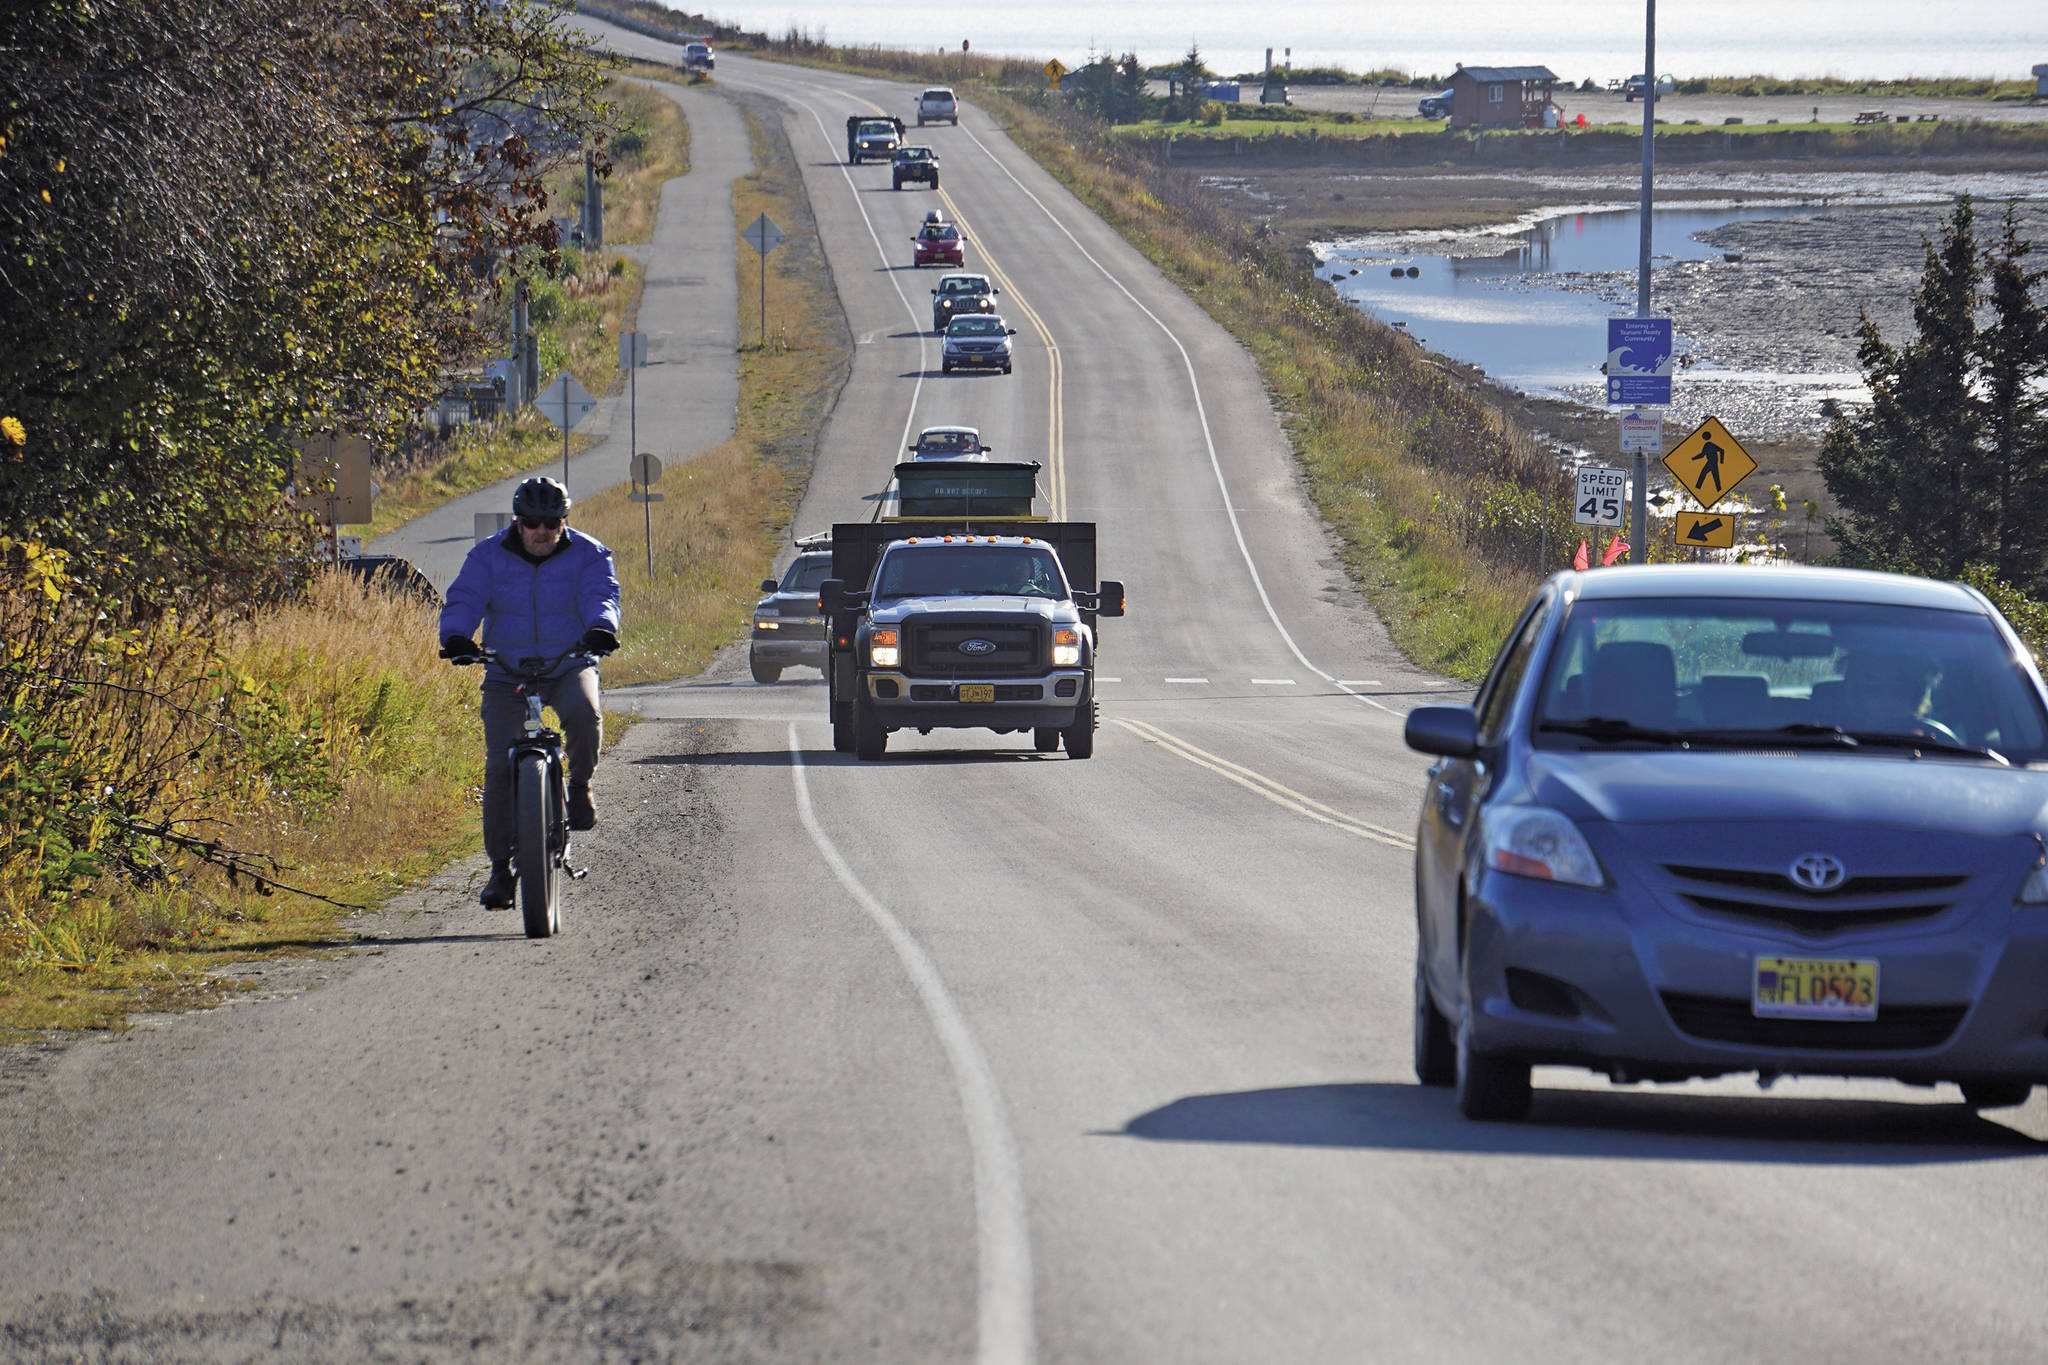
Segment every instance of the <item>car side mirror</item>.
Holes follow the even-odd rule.
[[[936,288],[934,288],[929,291],[935,298],[939,292]]]
[[[1098,598],[1097,615],[1101,617],[1115,618],[1125,616],[1125,585],[1119,580],[1102,580],[1099,585],[1097,594]]]
[[[819,588],[819,607],[821,614],[830,615],[842,611],[844,604],[844,582],[836,578],[829,578],[822,581]]]
[[[1408,747],[1419,752],[1450,758],[1468,758],[1478,750],[1476,713],[1471,706],[1425,706],[1414,709],[1407,716],[1404,731],[1404,741]]]
[[[1012,336],[1016,335],[1016,329],[1010,328],[1006,330],[1006,335]]]
[[[995,295],[1000,295],[1002,291],[998,287],[990,290],[992,296]]]
[[[778,590],[779,586],[778,581],[772,578],[763,580],[761,584],[761,591],[764,593],[773,594]]]

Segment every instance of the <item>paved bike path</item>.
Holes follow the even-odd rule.
[[[648,83],[675,101],[690,125],[690,171],[664,184],[651,243],[614,248],[639,260],[647,269],[636,329],[648,335],[649,362],[637,376],[637,442],[640,450],[654,453],[670,466],[701,454],[734,434],[738,395],[736,235],[731,208],[731,182],[754,170],[745,122],[736,107],[713,89]],[[524,473],[450,502],[382,536],[367,547],[368,553],[401,555],[414,563],[443,591],[451,583],[474,540],[475,514],[508,510],[516,483],[534,474],[563,475],[560,457]],[[603,397],[576,431],[600,436],[596,444],[569,460],[568,481],[572,497],[581,500],[630,478],[628,390]]]

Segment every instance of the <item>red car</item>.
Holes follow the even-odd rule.
[[[912,240],[914,244],[914,266],[941,265],[964,266],[964,241],[956,225],[948,223],[926,223]]]

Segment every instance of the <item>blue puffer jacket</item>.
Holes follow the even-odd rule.
[[[551,657],[575,647],[588,629],[601,626],[617,634],[620,624],[620,590],[610,549],[594,538],[565,527],[556,551],[538,562],[521,552],[517,524],[474,545],[448,592],[440,621],[440,636],[472,636],[481,623],[487,630],[481,641],[513,660],[529,657]],[[516,684],[519,675],[495,664],[486,676],[486,684]],[[586,657],[574,654],[557,665],[549,676],[561,676],[587,665]]]

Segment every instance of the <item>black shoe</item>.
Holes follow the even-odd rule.
[[[486,909],[506,909],[515,902],[515,879],[509,864],[493,864],[490,877],[480,893],[480,902]]]
[[[593,829],[596,823],[596,813],[587,786],[570,787],[568,798],[568,818],[571,831],[587,831]]]

